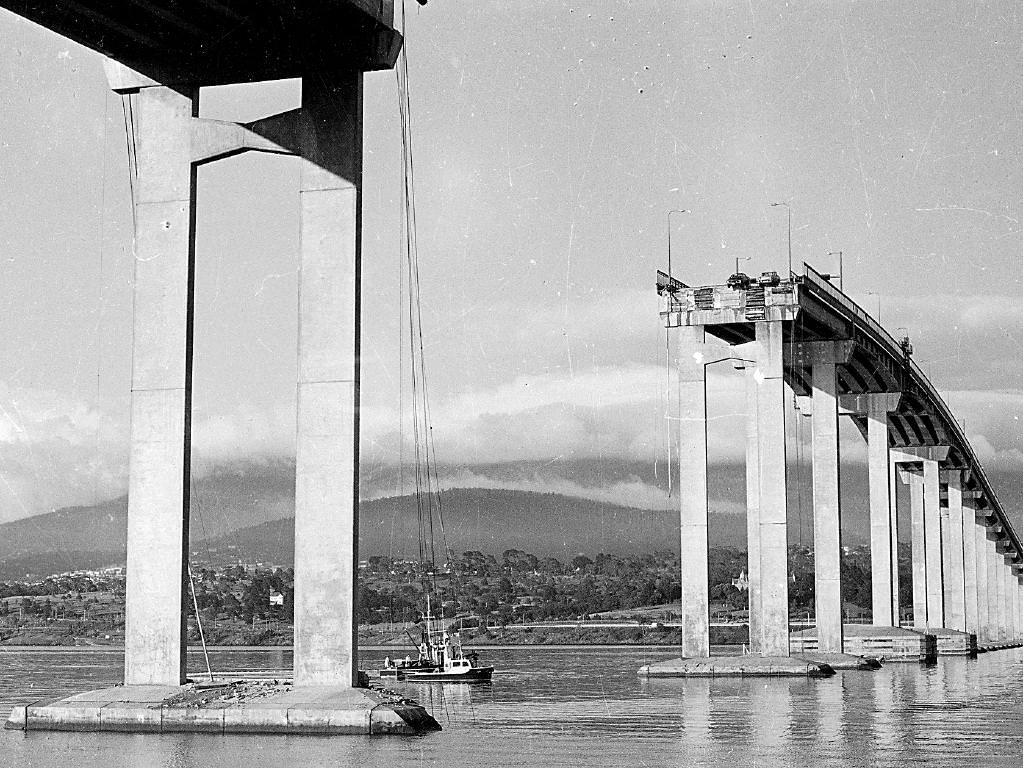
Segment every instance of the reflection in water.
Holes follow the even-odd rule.
[[[791,686],[798,681],[793,678],[769,678],[767,679],[750,679],[748,691],[752,713],[753,753],[763,755],[772,765],[781,766],[792,765],[791,757],[786,748],[791,736]]]
[[[682,704],[682,738],[689,751],[698,754],[706,754],[710,749],[712,736],[711,725],[712,721],[710,679],[697,678],[683,682],[681,693],[684,697]]]
[[[960,764],[1018,768],[1023,748],[1023,650],[986,654],[975,660],[945,659],[930,669],[913,664],[891,664],[875,672],[843,672],[834,678],[643,680],[634,674],[641,664],[671,657],[671,649],[519,649],[490,651],[498,669],[492,685],[391,683],[397,691],[427,703],[445,729],[422,737],[329,739],[320,737],[102,734],[0,732],[0,764],[86,768],[198,768],[213,765],[235,768],[292,765],[387,767],[410,764],[448,768],[494,766],[722,766],[726,767],[836,765],[858,767]],[[37,650],[0,652],[0,703],[5,706],[115,683],[122,674],[120,651]],[[270,675],[291,665],[290,651],[214,652],[214,669],[261,670]],[[364,665],[371,668],[377,660],[369,651]]]
[[[869,736],[867,740],[877,752],[899,762],[899,753],[905,740],[901,719],[894,716],[896,701],[901,700],[903,684],[901,676],[874,673],[870,677],[871,700],[868,709],[870,716],[870,725]]]
[[[814,739],[820,753],[832,757],[841,754],[845,697],[847,693],[844,689],[841,676],[837,675],[833,678],[818,681],[812,688],[816,695],[818,716]]]

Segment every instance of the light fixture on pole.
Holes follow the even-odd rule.
[[[839,263],[838,277],[839,281],[839,290],[844,292],[844,283],[843,260],[843,252],[840,250],[826,253],[830,256],[838,255]]]
[[[793,274],[792,269],[792,253],[791,230],[791,206],[786,202],[775,202],[770,204],[771,207],[777,207],[781,206],[786,208],[787,212],[787,230],[788,252],[788,279],[792,279]]]
[[[668,211],[667,216],[668,223],[667,230],[668,260],[668,267],[669,287],[671,284],[672,272],[671,263],[672,265],[671,254],[671,215],[691,212],[689,209],[674,209]]]
[[[735,274],[739,274],[740,271],[739,264],[740,261],[748,261],[752,259],[752,256],[740,257],[736,256],[735,259]]]
[[[877,301],[877,315],[876,319],[879,324],[881,321],[881,296],[879,293],[872,291],[866,291],[867,295],[871,295],[876,297]]]

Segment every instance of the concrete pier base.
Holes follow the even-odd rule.
[[[928,628],[926,633],[935,635],[938,655],[977,656],[977,638],[974,634],[946,628]]]
[[[781,676],[826,677],[835,674],[835,670],[827,664],[789,656],[767,656],[745,655],[733,656],[681,658],[644,665],[638,671],[638,675],[649,678],[725,677],[772,677]]]
[[[868,625],[846,624],[843,629],[845,653],[855,656],[879,658],[886,662],[914,662],[935,663],[938,654],[937,639],[933,634],[893,627],[880,627]],[[808,629],[791,634],[790,645],[792,654],[806,655],[817,653],[817,638],[815,629]]]
[[[14,708],[6,724],[6,729],[154,733],[187,732],[225,733],[274,733],[330,735],[411,734],[440,729],[439,725],[423,706],[378,690],[335,686],[275,686],[257,696],[244,696],[245,682],[236,681],[212,688],[194,685],[174,686],[116,686],[53,700],[45,700]]]

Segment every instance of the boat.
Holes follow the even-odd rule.
[[[434,629],[434,619],[429,610],[430,600],[427,594],[427,610],[424,616],[425,627],[418,645],[418,657],[413,660],[409,654],[403,659],[392,660],[386,656],[383,667],[378,671],[379,677],[414,682],[489,682],[492,678],[495,667],[479,665],[479,655],[476,651],[464,652],[459,632],[450,633],[444,629]]]

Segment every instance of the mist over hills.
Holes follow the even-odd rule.
[[[473,476],[512,488],[455,488],[442,494],[444,526],[436,525],[435,538],[438,553],[446,545],[456,553],[474,549],[497,555],[510,547],[561,559],[582,552],[592,556],[600,552],[628,555],[660,550],[680,550],[676,490],[669,509],[640,509],[629,505],[629,484],[611,496],[626,503],[581,497],[571,493],[550,493],[515,489],[516,485],[560,487],[555,474],[579,478],[573,487],[585,493],[629,480],[655,489],[659,483],[652,465],[585,466],[562,461],[558,466],[519,464],[473,469]],[[292,565],[294,543],[293,514],[294,464],[284,462],[232,467],[196,479],[192,484],[191,559],[197,565],[252,561]],[[123,497],[88,506],[70,507],[0,525],[0,580],[124,563],[127,498]],[[408,559],[418,555],[417,519],[414,496],[393,496],[362,501],[360,524],[360,556],[385,555]],[[744,473],[742,466],[714,466],[710,480],[712,503],[710,545],[745,548]],[[843,544],[860,546],[868,541],[864,469],[855,466],[843,471]],[[808,473],[791,473],[789,541],[808,545],[812,543],[812,498]],[[991,480],[1008,509],[1018,509],[1023,497],[1023,481],[1011,473],[991,473]],[[901,525],[901,536],[906,540],[909,528]]]

